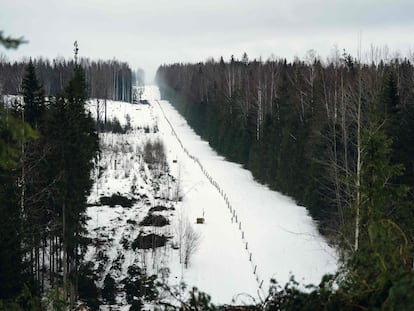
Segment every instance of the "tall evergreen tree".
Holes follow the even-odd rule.
[[[23,79],[22,86],[24,102],[24,118],[25,122],[29,123],[34,129],[38,129],[41,127],[44,117],[45,109],[44,96],[44,92],[38,81],[34,66],[32,60],[30,60],[26,68],[26,73]]]
[[[47,129],[49,138],[54,147],[49,158],[51,178],[59,180],[54,191],[53,201],[62,231],[64,258],[64,278],[65,286],[69,285],[71,301],[75,298],[78,266],[82,257],[82,236],[84,232],[85,220],[86,199],[92,185],[90,174],[93,165],[92,161],[98,150],[98,140],[93,120],[90,114],[86,113],[85,106],[87,97],[84,73],[81,67],[77,66],[66,90],[64,96],[57,99],[52,103]]]
[[[18,203],[18,173],[20,166],[19,159],[21,155],[21,147],[27,140],[36,137],[35,133],[30,126],[24,123],[13,115],[11,110],[0,108],[0,238],[0,299],[8,299],[12,298],[19,293],[25,280],[23,276],[23,260],[22,239],[22,213]]]
[[[22,115],[25,122],[29,124],[38,131],[39,135],[38,139],[29,141],[22,146],[22,155],[21,160],[22,166],[20,180],[21,178],[20,204],[24,218],[23,226],[24,230],[23,235],[23,241],[25,248],[26,258],[28,258],[28,274],[31,275],[31,289],[33,293],[38,292],[43,287],[44,281],[44,271],[41,267],[46,263],[40,258],[44,258],[44,249],[46,246],[45,240],[47,231],[47,222],[46,193],[45,189],[47,189],[45,171],[47,164],[44,160],[47,154],[48,146],[44,136],[44,120],[46,111],[43,88],[39,84],[34,66],[31,60],[26,68],[26,72],[22,82],[22,90],[24,102],[22,109]]]
[[[361,135],[369,120],[370,103],[375,103],[375,111],[371,111],[384,133],[392,140],[390,158],[392,166],[401,162],[406,168],[402,175],[393,175],[391,184],[407,184],[414,190],[414,159],[413,155],[414,137],[412,77],[414,68],[407,60],[401,63],[397,60],[377,65],[363,65],[346,53],[331,64],[322,64],[317,61],[306,63],[299,60],[289,64],[286,60],[270,60],[265,63],[258,61],[240,62],[233,57],[227,64],[223,59],[217,63],[177,64],[161,66],[156,74],[162,96],[170,100],[187,119],[190,125],[218,151],[230,159],[246,165],[257,179],[291,196],[308,207],[312,215],[318,218],[321,230],[335,243],[347,242],[350,251],[358,248],[358,221],[354,221],[350,205],[354,198],[361,196],[361,168],[364,164],[360,158],[363,151]],[[409,235],[414,246],[414,231],[412,224],[413,209],[401,204],[390,211],[391,219],[399,224]],[[404,201],[412,201],[414,191],[410,191]],[[201,98],[205,107],[199,110]],[[355,181],[351,178],[355,175],[360,176]],[[258,135],[251,135],[255,128]]]
[[[405,233],[395,220],[393,216],[393,211],[397,210],[408,204],[405,200],[407,187],[390,183],[395,176],[401,175],[402,169],[401,165],[392,164],[390,159],[392,141],[385,133],[384,123],[374,119],[363,132],[363,139],[361,199],[360,236],[360,247],[357,252],[353,254],[349,263],[349,277],[345,280],[355,299],[363,302],[367,308],[379,308],[386,299],[391,286],[411,270],[411,263],[409,259],[409,242]]]
[[[23,254],[21,248],[21,216],[17,201],[17,191],[16,173],[9,171],[0,168],[0,255],[0,299],[10,299],[15,297],[20,291],[23,285],[22,272],[22,260]]]

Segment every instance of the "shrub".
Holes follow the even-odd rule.
[[[115,207],[113,206],[119,205],[123,207],[132,207],[133,204],[136,203],[137,200],[136,199],[128,198],[119,194],[114,194],[110,197],[104,196],[100,198],[100,201],[101,205],[108,205],[111,207]]]
[[[115,296],[116,286],[115,279],[111,276],[108,274],[107,274],[104,280],[104,286],[102,290],[102,298],[109,304],[115,304]]]
[[[160,247],[165,246],[167,241],[167,237],[154,234],[144,235],[140,233],[136,239],[135,239],[131,245],[131,246],[133,250],[140,249],[148,249]]]
[[[79,298],[85,301],[92,311],[96,311],[99,310],[100,303],[99,298],[99,291],[95,283],[96,279],[96,274],[94,270],[94,265],[92,262],[88,262],[83,265],[79,268],[78,284],[78,288]]]
[[[126,278],[122,281],[126,294],[126,298],[128,303],[135,304],[135,308],[138,308],[139,306],[136,301],[142,302],[140,300],[153,301],[158,297],[158,292],[155,285],[156,275],[147,277],[137,265],[133,265],[128,268],[128,273]],[[140,310],[139,308],[135,310]]]
[[[168,210],[168,208],[164,206],[158,205],[159,206],[155,206],[151,208],[150,208],[149,212],[159,212]]]
[[[141,226],[152,226],[161,227],[169,224],[169,221],[165,217],[161,215],[156,215],[150,214],[146,216],[140,223]]]

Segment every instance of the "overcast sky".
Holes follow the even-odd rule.
[[[132,69],[140,67],[146,71],[147,79],[151,80],[159,64],[178,62],[190,62],[203,61],[209,57],[229,59],[232,54],[239,59],[245,51],[251,59],[261,57],[265,60],[272,55],[291,59],[295,56],[303,57],[309,49],[313,49],[324,58],[329,55],[334,45],[356,56],[358,43],[358,33],[362,34],[362,50],[368,50],[370,45],[381,46],[387,44],[390,50],[405,54],[414,49],[414,0],[202,0],[0,0],[0,28],[6,35],[23,36],[30,42],[15,51],[0,49],[0,53],[4,53],[11,59],[17,59],[23,56],[41,56],[52,58],[57,56],[72,57],[74,40],[79,42],[80,56],[96,59],[116,59],[129,62]]]

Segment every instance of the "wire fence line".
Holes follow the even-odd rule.
[[[207,178],[211,185],[216,188],[218,192],[225,202],[230,214],[230,221],[236,225],[241,234],[242,244],[243,242],[247,255],[248,259],[251,264],[252,272],[256,281],[258,285],[258,293],[261,291],[263,295],[263,279],[259,276],[257,263],[256,265],[252,252],[250,251],[249,244],[242,226],[242,222],[238,216],[236,210],[232,205],[227,194],[225,192],[220,186],[218,182],[214,179],[206,169],[198,158],[190,153],[184,145],[175,130],[174,127],[166,115],[159,101],[157,99],[157,103],[165,119],[169,125],[171,129],[173,135],[176,139],[180,145],[185,154],[197,164],[206,178]]]

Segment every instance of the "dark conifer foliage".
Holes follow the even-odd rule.
[[[86,197],[91,186],[90,173],[92,161],[98,150],[98,139],[92,117],[84,111],[88,92],[83,68],[71,62],[55,62],[53,68],[47,60],[33,63],[30,59],[29,63],[0,63],[0,93],[22,95],[23,99],[18,98],[11,104],[5,105],[0,96],[0,310],[16,310],[38,311],[42,310],[41,295],[46,295],[45,290],[51,286],[54,298],[53,304],[60,309],[66,308],[66,297],[70,296],[71,308],[77,296],[78,272],[84,248],[84,243],[82,237],[85,220]],[[116,80],[108,78],[108,84],[102,85],[94,84],[106,97],[119,95],[121,100],[130,100],[131,86],[130,70],[127,66],[114,62],[105,64],[97,62],[115,72],[117,83],[107,86]],[[8,48],[14,48],[23,43],[22,39],[4,38],[0,30],[0,44]],[[51,106],[45,104],[44,90],[40,85],[38,75],[47,72],[45,79],[41,79],[46,85]],[[84,67],[91,68],[88,60],[84,60]],[[59,78],[53,77],[52,73],[58,74]],[[58,93],[64,94],[51,98]],[[73,189],[68,186],[73,182]],[[62,137],[56,136],[54,130]],[[55,87],[52,93],[52,83]]]
[[[18,207],[16,177],[14,173],[0,169],[0,256],[0,299],[9,299],[16,296],[21,290],[23,283],[22,270],[23,252],[21,248],[22,237],[21,236],[21,230],[20,211]]]
[[[33,139],[37,136],[28,124],[24,123],[21,116],[22,107],[17,105],[13,107],[1,107],[0,110],[0,238],[0,299],[9,299],[19,294],[24,283],[30,283],[31,277],[26,265],[24,243],[25,237],[24,233],[25,225],[22,220],[23,211],[21,191],[22,185],[21,170],[24,166],[21,152],[28,140]]]
[[[93,164],[93,160],[98,150],[98,137],[95,130],[95,124],[90,114],[85,111],[85,106],[87,98],[85,78],[83,69],[77,65],[63,97],[59,97],[51,102],[50,113],[47,124],[47,136],[52,146],[48,159],[50,183],[57,181],[50,197],[59,231],[55,232],[61,240],[64,254],[66,253],[63,264],[64,273],[70,287],[72,297],[76,296],[77,271],[82,257],[84,247],[82,237],[84,233],[85,220],[86,198],[92,185],[90,174]]]
[[[408,78],[414,73],[414,68],[408,60],[396,60],[369,65],[361,64],[345,52],[343,57],[323,65],[316,57],[306,62],[298,60],[289,64],[286,60],[249,61],[245,54],[241,62],[233,57],[227,64],[222,60],[218,63],[211,60],[205,63],[164,65],[158,69],[157,78],[163,97],[170,100],[187,119],[191,126],[217,150],[231,160],[244,164],[253,174],[256,179],[296,199],[299,203],[307,206],[313,217],[319,220],[321,230],[336,241],[344,234],[352,241],[353,229],[346,233],[340,233],[340,229],[354,220],[354,215],[350,203],[355,199],[357,186],[353,178],[357,172],[358,156],[357,136],[358,128],[366,128],[370,114],[374,113],[384,121],[384,129],[392,141],[391,159],[394,164],[401,163],[406,167],[401,176],[394,177],[394,181],[414,187],[412,147],[413,143],[413,123],[410,117],[414,108],[412,79]],[[404,220],[413,242],[413,230]],[[394,212],[391,217],[397,217]]]
[[[364,65],[345,53],[342,58],[323,65],[317,58],[306,63],[298,60],[290,64],[286,60],[250,61],[245,54],[240,62],[232,57],[229,63],[209,61],[205,63],[164,65],[158,69],[157,78],[163,97],[171,101],[187,119],[191,126],[217,150],[230,159],[244,164],[258,180],[293,197],[308,208],[314,218],[318,219],[321,231],[339,246],[342,264],[336,275],[325,276],[318,287],[309,287],[307,292],[300,291],[295,280],[281,288],[275,283],[262,310],[412,310],[414,303],[411,293],[414,286],[413,270],[414,262],[413,150],[414,142],[414,85],[413,80],[414,68],[408,60],[395,60]]]
[[[40,85],[36,75],[35,68],[32,61],[30,60],[26,68],[26,72],[22,84],[24,104],[24,121],[31,125],[33,129],[38,129],[43,121],[45,111],[44,94],[43,90]]]
[[[0,299],[13,299],[24,290],[37,296],[43,293],[50,285],[62,288],[73,303],[77,296],[78,272],[85,248],[84,234],[85,220],[86,198],[92,185],[90,174],[98,148],[98,137],[95,129],[96,125],[91,116],[86,110],[87,88],[84,71],[81,66],[76,66],[66,88],[61,95],[49,99],[49,103],[45,106],[45,99],[33,64],[29,63],[22,84],[23,102],[6,111],[10,115],[11,125],[15,124],[18,119],[26,121],[16,136],[10,131],[7,121],[0,130],[1,138],[9,149],[14,161],[4,162],[0,172],[1,189],[0,194],[0,247]],[[37,130],[35,136],[29,124]]]
[[[38,294],[43,290],[44,286],[45,273],[42,267],[45,263],[45,253],[48,221],[47,200],[47,191],[48,187],[45,172],[47,165],[45,161],[49,146],[45,138],[44,128],[46,109],[44,94],[43,90],[39,83],[35,69],[31,60],[25,69],[25,74],[22,83],[23,102],[16,112],[21,115],[21,119],[37,131],[37,139],[33,139],[21,144],[21,151],[19,173],[18,179],[19,183],[19,188],[18,199],[21,215],[22,229],[21,233],[25,267],[25,273],[27,277],[25,281],[32,293]]]

